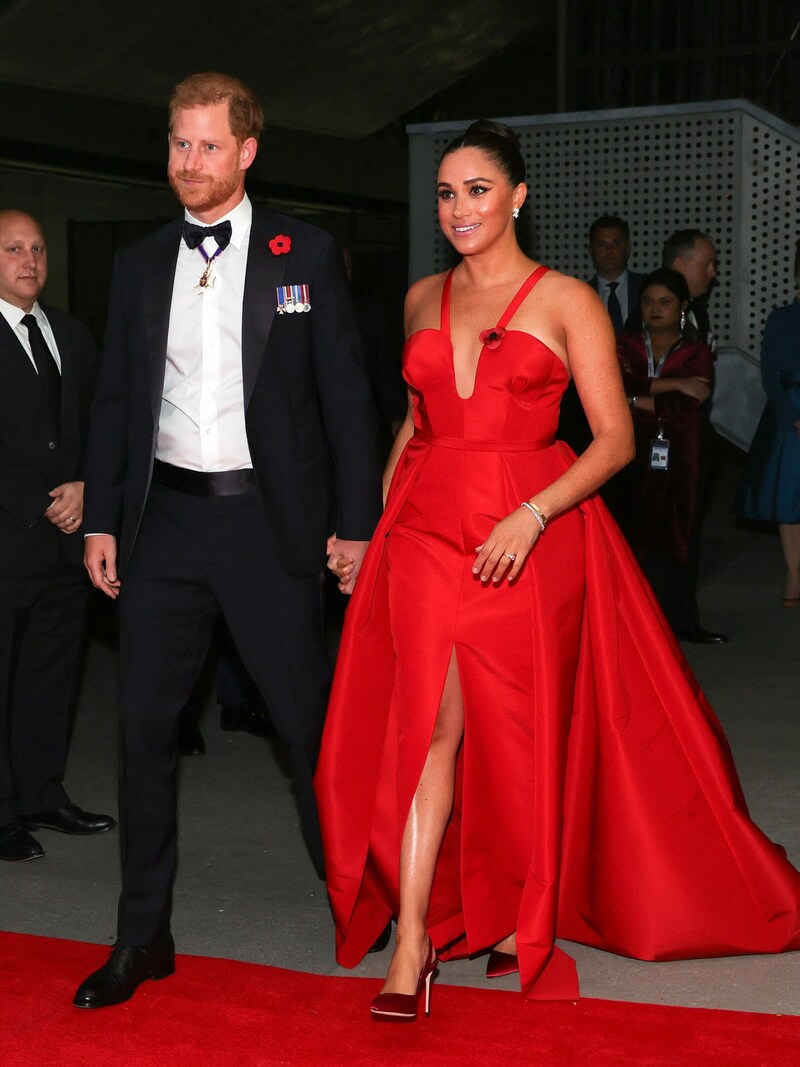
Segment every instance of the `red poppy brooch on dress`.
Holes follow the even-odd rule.
[[[490,330],[486,330],[480,333],[479,339],[484,346],[490,350],[497,349],[505,336],[506,330],[500,327],[497,327]]]
[[[288,253],[291,248],[291,237],[287,235],[279,234],[269,241],[269,247],[274,256]]]

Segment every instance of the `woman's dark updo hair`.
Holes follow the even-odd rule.
[[[513,187],[525,182],[525,165],[520,149],[520,141],[515,131],[505,124],[485,119],[480,119],[469,126],[467,130],[448,145],[442,155],[442,160],[448,155],[462,148],[476,148],[482,151],[494,161],[504,172]]]
[[[674,269],[661,268],[653,271],[642,279],[639,295],[643,296],[646,290],[652,286],[661,286],[666,288],[676,296],[680,304],[687,303],[691,300],[689,289],[684,275]]]

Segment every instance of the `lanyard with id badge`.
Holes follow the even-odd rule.
[[[665,437],[663,427],[659,419],[657,437],[650,441],[649,466],[651,470],[667,471],[669,467],[669,452],[670,444],[669,439]],[[656,365],[651,338],[645,329],[645,343],[647,351],[648,365],[648,375],[651,379],[659,378],[666,358],[681,342],[680,341],[666,352]]]
[[[670,441],[664,436],[662,424],[659,422],[659,427],[658,436],[650,441],[650,458],[649,465],[651,470],[668,470],[669,462],[669,451]]]

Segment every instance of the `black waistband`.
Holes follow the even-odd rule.
[[[197,496],[216,497],[252,494],[258,491],[254,471],[249,469],[214,472],[197,471],[175,466],[155,459],[153,473],[153,481],[163,486],[181,492]]]

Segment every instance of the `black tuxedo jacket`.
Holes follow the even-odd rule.
[[[329,233],[254,205],[246,273],[242,327],[242,356],[246,431],[256,478],[269,515],[278,555],[288,574],[302,578],[324,568],[326,537],[335,531],[344,539],[369,540],[382,507],[377,442],[377,415],[363,367],[341,250]],[[165,369],[170,307],[182,222],[178,220],[120,251],[115,261],[103,357],[91,419],[87,466],[86,531],[117,536],[119,573],[123,574],[133,548],[151,482]],[[277,314],[277,286],[308,284],[311,310],[305,313]],[[276,256],[268,244],[281,233],[291,238],[290,252]]]
[[[640,331],[642,323],[639,300],[641,284],[646,275],[628,270],[628,315],[622,329],[627,333]],[[588,282],[595,290],[599,292],[598,276],[594,275]]]
[[[84,556],[82,532],[63,534],[43,516],[52,501],[48,491],[65,482],[82,480],[89,410],[97,362],[96,348],[87,329],[68,314],[40,303],[54,332],[61,360],[61,395],[60,434],[54,431],[36,371],[20,341],[5,319],[0,315],[0,577],[30,576],[49,572],[64,555],[78,565]]]

